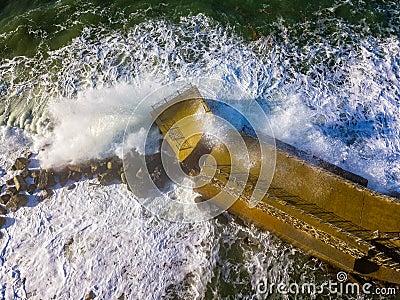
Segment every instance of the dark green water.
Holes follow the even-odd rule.
[[[351,1],[344,3],[340,1],[286,1],[229,1],[225,3],[218,1],[192,1],[186,4],[181,1],[170,1],[166,2],[158,1],[3,1],[0,5],[0,33],[2,37],[0,45],[0,53],[2,58],[10,58],[21,55],[29,56],[46,55],[46,51],[58,49],[70,43],[72,39],[80,36],[84,27],[103,27],[109,30],[118,30],[124,32],[143,21],[164,19],[177,24],[180,17],[202,13],[221,24],[234,26],[236,32],[247,40],[273,34],[279,39],[279,30],[276,23],[280,21],[284,24],[291,25],[289,34],[303,39],[302,43],[307,43],[307,37],[314,36],[317,32],[319,38],[330,38],[332,34],[343,32],[379,36],[393,34],[397,35],[396,29],[399,25],[398,6],[395,1]]]

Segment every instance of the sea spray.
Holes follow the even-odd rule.
[[[38,155],[43,168],[60,166],[70,163],[76,163],[91,159],[114,155],[116,150],[121,155],[120,150],[115,149],[122,143],[125,127],[130,123],[140,124],[142,118],[148,117],[139,112],[131,119],[131,115],[134,108],[139,101],[153,89],[157,89],[159,85],[155,82],[149,82],[140,87],[125,84],[109,88],[89,90],[81,94],[75,99],[64,99],[60,101],[49,103],[48,108],[53,120],[54,126],[52,131],[43,137],[37,139],[37,144],[48,144]]]

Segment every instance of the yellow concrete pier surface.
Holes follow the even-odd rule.
[[[237,201],[229,208],[230,212],[242,218],[278,235],[283,239],[321,259],[348,272],[388,282],[400,284],[400,200],[370,190],[363,185],[367,181],[361,177],[324,162],[316,165],[292,153],[287,152],[285,147],[278,147],[285,143],[277,143],[276,162],[273,178],[268,190],[255,207],[250,208],[249,200],[254,191],[255,183],[259,180],[260,166],[257,162],[260,157],[260,147],[274,147],[247,135],[239,134],[247,148],[251,166],[243,166],[243,170],[248,170],[248,177],[235,194],[235,186],[230,183],[234,167],[236,173],[241,160],[235,158],[223,144],[208,141],[203,129],[203,115],[209,117],[212,113],[196,87],[192,86],[170,100],[162,103],[153,110],[152,115],[161,132],[175,153],[183,168],[189,175],[204,173],[204,177],[195,177],[199,180],[203,180],[204,184],[195,190],[206,199],[212,199],[213,203],[223,202],[225,197],[235,195]],[[198,165],[198,159],[205,154],[213,156],[202,165]]]

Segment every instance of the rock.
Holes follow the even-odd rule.
[[[36,186],[35,184],[30,184],[27,190],[30,195],[34,194],[34,191],[35,193],[37,187]]]
[[[8,213],[7,212],[6,208],[5,208],[2,206],[0,206],[0,215],[4,215]]]
[[[14,166],[16,170],[22,170],[29,166],[30,160],[28,158],[24,157],[20,157],[15,160]]]
[[[39,199],[39,201],[42,201],[46,199],[51,197],[53,195],[53,191],[50,189],[43,189],[45,190],[41,190],[38,195]]]
[[[125,184],[127,184],[127,181],[126,176],[124,172],[123,171],[120,175],[121,179],[121,182]]]
[[[90,165],[68,165],[67,168],[70,172],[71,171],[70,174],[75,174],[77,175],[70,175],[72,176],[76,176],[76,179],[79,175],[78,174],[79,172],[81,175],[81,177],[79,179],[73,180],[76,181],[80,180],[82,176],[82,175],[89,179],[93,178],[92,174],[91,167]],[[71,173],[71,172],[73,172],[75,173]]]
[[[65,246],[68,246],[72,245],[72,244],[74,241],[73,237],[71,237],[66,241]]]
[[[4,217],[0,217],[0,227],[4,226],[6,223],[6,219]]]
[[[19,175],[16,175],[14,178],[14,180],[15,186],[18,192],[25,191],[28,187],[26,182],[23,176]]]
[[[73,171],[70,171],[69,174],[68,178],[73,181],[75,181],[75,182],[80,180],[82,177],[82,173]]]
[[[35,171],[31,171],[31,177],[33,178],[37,178],[39,176],[40,172],[39,170],[33,170]]]
[[[7,187],[4,192],[7,194],[11,195],[12,196],[17,194],[18,192],[15,186],[10,186],[12,187]]]
[[[118,298],[118,300],[125,300],[125,295],[123,292]]]
[[[27,204],[28,203],[28,199],[26,195],[20,194],[15,194],[17,195],[13,195],[7,203],[6,206],[10,211],[14,212],[18,210],[21,207]]]
[[[92,163],[91,161],[90,167],[92,174],[96,174],[103,173],[107,170],[107,166],[106,162],[102,161],[98,162],[99,161],[93,161]]]
[[[121,168],[122,166],[122,162],[119,158],[115,157],[111,158],[111,159],[107,161],[107,169],[112,170],[117,170]]]
[[[107,170],[107,171],[99,176],[98,179],[100,183],[100,184],[104,185],[108,185],[109,184],[114,180],[120,179],[119,178],[119,177],[114,170]]]
[[[26,152],[25,150],[24,157],[28,159],[34,154],[30,151],[28,150],[27,150]]]
[[[71,190],[77,187],[76,186],[75,184],[72,184],[68,186],[67,189],[67,190]]]
[[[26,178],[30,176],[30,171],[28,169],[24,169],[20,174],[23,178]]]
[[[10,178],[12,179],[7,180],[6,183],[7,186],[13,186],[14,184],[14,178]]]
[[[37,187],[37,189],[42,190],[44,190],[52,187],[56,184],[54,174],[53,172],[49,172],[44,170],[42,170],[37,177],[34,178],[34,183]]]
[[[0,202],[3,204],[8,204],[6,203],[10,200],[11,196],[10,194],[4,194],[0,196]]]
[[[87,295],[86,293],[85,300],[91,300],[95,298],[96,296],[93,291],[90,291]]]
[[[69,179],[68,176],[69,178],[69,171],[65,169],[66,170],[63,170],[59,171],[56,175],[58,176],[58,180],[61,186],[65,186],[67,183]]]
[[[67,165],[67,169],[73,172],[76,172],[83,173],[83,169],[82,166],[74,165]]]
[[[93,179],[93,175],[91,171],[90,172],[86,172],[83,174],[85,178],[89,179]]]

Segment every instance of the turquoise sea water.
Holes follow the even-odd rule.
[[[110,132],[109,141],[114,142],[123,126],[116,125],[139,98],[131,95],[144,95],[151,91],[151,84],[161,85],[185,78],[206,77],[237,85],[266,106],[276,137],[369,179],[371,188],[389,194],[400,193],[400,6],[395,0],[375,1],[299,1],[189,1],[44,1],[0,1],[0,121],[3,126],[17,126],[27,131],[46,136],[53,132],[62,140],[69,136],[68,127],[75,124],[83,140],[92,135],[93,124],[101,120],[96,130],[101,133]],[[226,227],[223,222],[226,217],[207,223],[214,238],[211,249],[200,245],[197,254],[206,257],[205,275],[181,267],[192,256],[184,257],[168,270],[179,279],[166,281],[165,276],[155,277],[159,262],[149,271],[152,275],[120,280],[131,281],[125,296],[135,299],[135,290],[151,291],[153,283],[162,286],[147,294],[148,298],[251,299],[258,279],[266,277],[269,282],[322,281],[334,278],[334,273],[325,272],[326,266],[268,234],[249,230],[237,220]],[[104,300],[121,281],[116,280],[111,284],[102,282],[97,286]],[[187,236],[195,236],[192,227],[181,225]],[[80,288],[79,279],[68,277],[75,290]],[[154,247],[161,241],[156,239],[138,247]],[[282,299],[282,294],[271,294],[268,299]],[[181,242],[178,237],[169,241],[176,246]],[[65,291],[55,297],[69,298]],[[142,275],[141,267],[137,266],[133,270]],[[97,154],[105,149],[99,148],[90,152]],[[167,224],[159,230],[167,230]]]

